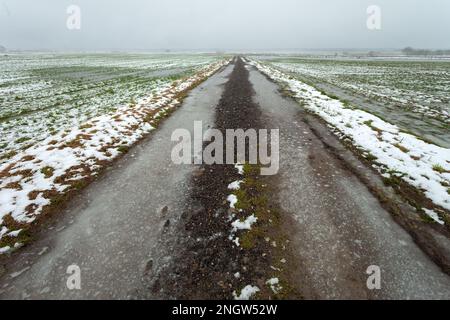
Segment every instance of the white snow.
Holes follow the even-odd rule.
[[[371,154],[375,159],[374,167],[386,177],[395,175],[420,190],[437,205],[450,211],[450,197],[447,186],[450,182],[450,149],[443,148],[426,142],[413,135],[400,131],[398,127],[387,122],[365,111],[346,108],[342,102],[324,95],[313,87],[304,83],[299,80],[287,75],[272,67],[252,60],[251,64],[275,81],[285,85],[293,93],[295,97],[303,102],[305,108],[324,119],[341,139],[349,141],[367,156]],[[435,170],[437,164],[444,170]]]
[[[67,192],[74,180],[96,175],[103,166],[121,154],[119,147],[131,146],[146,134],[154,129],[152,122],[155,118],[155,110],[159,115],[162,110],[167,111],[179,105],[178,95],[198,82],[204,80],[228,62],[228,59],[208,65],[192,76],[182,80],[175,81],[169,86],[164,86],[159,90],[155,90],[148,96],[134,103],[119,107],[116,112],[95,117],[78,127],[60,132],[22,151],[13,157],[0,164],[0,176],[5,177],[0,180],[0,223],[4,216],[10,214],[13,219],[21,223],[32,223],[47,204],[51,201],[43,196],[45,191],[51,191],[61,194]],[[3,225],[0,240],[9,230],[3,231]],[[0,254],[7,251],[6,247],[1,249]],[[68,179],[62,179],[65,175],[69,175]],[[34,197],[30,196],[34,192]]]
[[[8,236],[13,237],[17,237],[20,233],[22,230],[23,229],[19,229],[19,230],[12,231],[7,234]]]
[[[237,163],[236,165],[235,163],[235,168],[237,169],[239,174],[242,175],[244,174],[244,166],[241,164]]]
[[[445,223],[439,216],[435,211],[424,208],[423,210],[424,210],[427,215],[428,216],[432,219],[437,223],[441,224],[439,225],[444,225]]]
[[[11,247],[10,249],[10,246],[6,246],[1,248],[0,249],[0,254],[3,254],[9,251],[10,251]]]
[[[240,184],[244,182],[242,181],[236,181],[232,182],[230,185],[229,183],[228,189],[233,190],[239,190],[240,188]]]
[[[271,278],[265,283],[269,285],[272,291],[276,294],[278,294],[282,289],[282,287],[279,282],[280,282],[278,278]]]
[[[238,230],[251,230],[253,224],[257,222],[257,217],[256,217],[252,214],[251,216],[247,217],[244,221],[238,220],[233,221],[232,224],[232,229],[229,238],[238,248],[240,246],[239,239],[239,238],[234,236]]]
[[[252,225],[257,222],[258,218],[256,217],[252,214],[251,216],[247,217],[244,221],[238,220],[232,222],[233,232],[237,232],[239,230],[251,230]]]
[[[227,201],[230,203],[230,207],[233,208],[235,208],[236,203],[237,205],[238,200],[237,196],[233,194],[232,194],[227,197]]]
[[[255,294],[261,290],[258,287],[250,285],[248,285],[242,289],[240,294],[238,297],[235,291],[233,292],[233,296],[235,300],[248,300]]]

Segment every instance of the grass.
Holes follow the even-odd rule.
[[[373,120],[366,120],[368,121],[364,121],[363,124],[367,125],[369,127],[373,130],[377,132],[379,135],[382,134],[383,131],[375,126],[373,124]]]
[[[21,243],[22,245],[27,243],[31,241],[31,237],[29,233],[29,226],[30,225],[18,222],[9,214],[2,217],[3,222],[2,225],[6,227],[10,232],[13,231],[22,230],[17,237],[3,236],[0,240],[0,248],[3,247],[8,246],[12,248],[14,247],[16,243]]]
[[[410,151],[409,149],[403,146],[399,143],[395,143],[397,144],[394,144],[394,146],[401,150],[401,151],[405,153],[409,153]]]
[[[436,223],[436,221],[426,214],[425,213],[421,213],[420,216],[422,220],[423,221],[427,223]]]
[[[123,146],[119,146],[117,149],[119,152],[123,153],[127,153],[129,151],[129,147],[125,145],[121,145]]]
[[[383,181],[386,186],[396,187],[397,186],[401,185],[402,181],[403,181],[402,177],[406,175],[396,171],[390,170],[386,172],[389,174],[389,177],[383,177]]]
[[[400,130],[413,132],[415,136],[426,137],[434,143],[439,145],[443,143],[449,135],[447,117],[444,111],[450,95],[450,88],[447,84],[450,80],[450,64],[446,62],[415,61],[363,60],[351,59],[344,61],[337,59],[313,59],[296,56],[281,56],[271,58],[268,63],[277,68],[288,70],[290,74],[310,79],[315,83],[325,83],[351,95],[364,102],[362,106],[356,106],[365,111],[370,112],[389,123],[399,126]],[[348,107],[346,102],[341,99],[344,107]],[[378,104],[372,106],[372,102]],[[369,106],[364,106],[365,102]],[[318,90],[325,94],[322,90]]]
[[[4,154],[0,157],[1,160],[8,159],[12,158],[13,157],[17,154],[17,151],[13,150],[12,150],[10,151],[9,151]]]
[[[31,139],[30,137],[22,137],[18,139],[14,142],[18,143],[22,143]]]
[[[271,191],[267,186],[264,177],[260,176],[260,165],[244,164],[244,177],[239,189],[234,192],[238,199],[235,207],[237,211],[237,219],[244,220],[249,216],[253,214],[257,218],[257,222],[253,224],[251,230],[240,230],[236,234],[239,239],[240,247],[246,251],[250,251],[254,254],[266,253],[270,265],[276,267],[278,270],[269,270],[270,273],[266,275],[266,280],[270,278],[276,277],[280,280],[280,284],[282,288],[276,295],[267,284],[264,288],[260,287],[263,290],[251,298],[255,299],[281,299],[299,295],[289,284],[288,278],[289,268],[293,266],[281,263],[282,259],[290,258],[287,248],[288,244],[286,237],[281,229],[281,217],[277,206],[271,205],[270,195]],[[272,247],[271,242],[276,242],[278,246]],[[265,238],[271,238],[268,243]]]
[[[372,153],[368,152],[365,156],[364,154],[364,158],[369,161],[376,161],[378,158],[374,155]]]
[[[448,171],[439,164],[434,164],[432,168],[435,171],[441,173],[447,173]]]
[[[51,166],[47,166],[43,168],[39,171],[44,174],[45,178],[49,178],[53,176],[54,172],[54,168],[50,167]]]
[[[264,235],[267,231],[269,219],[274,219],[268,208],[268,197],[259,176],[260,172],[260,167],[257,165],[244,164],[244,180],[239,189],[234,192],[237,197],[236,209],[241,212],[245,216],[249,216],[252,214],[259,220],[253,225],[251,230],[245,231],[239,234],[239,236],[241,247],[248,250],[254,248],[258,240],[263,241]]]
[[[80,190],[84,188],[87,184],[86,181],[80,180],[73,182],[71,186],[72,188],[76,190]]]

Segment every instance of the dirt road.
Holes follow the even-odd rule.
[[[282,257],[283,271],[289,289],[285,298],[365,299],[420,298],[441,299],[450,297],[450,277],[443,273],[416,245],[408,234],[393,220],[361,181],[331,154],[312,130],[305,114],[297,103],[281,95],[278,87],[238,58],[235,62],[192,91],[181,108],[165,121],[157,131],[135,147],[98,180],[89,186],[50,227],[59,231],[49,236],[43,231],[34,242],[10,258],[0,271],[0,299],[37,299],[41,298],[86,299],[232,298],[234,291],[251,284],[262,288],[273,273],[273,260]],[[273,219],[268,219],[266,231],[250,250],[235,246],[230,239],[229,205],[226,200],[229,183],[239,178],[233,165],[174,165],[170,158],[172,145],[170,138],[174,129],[185,128],[192,132],[194,120],[202,120],[205,128],[257,128],[280,129],[280,171],[278,175],[261,178],[257,183],[267,186],[268,206],[279,212],[279,224],[270,228]],[[66,285],[68,265],[77,264],[81,270],[81,290],[69,290]],[[366,270],[371,264],[381,267],[381,290],[368,290]],[[281,252],[279,238],[288,243],[288,250]],[[270,299],[270,291],[262,290],[261,297]]]

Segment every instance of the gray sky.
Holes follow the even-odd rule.
[[[105,50],[152,50],[161,49],[186,50],[193,49],[254,50],[320,48],[402,48],[406,46],[425,48],[450,48],[450,0],[444,0],[0,0],[0,44],[11,49]],[[382,10],[381,30],[369,30],[366,25],[367,16],[366,9],[371,4],[377,4]],[[66,26],[67,8],[72,3],[81,8],[81,30],[69,30]]]

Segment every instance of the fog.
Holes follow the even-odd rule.
[[[402,48],[408,46],[419,48],[450,48],[450,1],[445,0],[189,0],[9,0],[0,0],[0,44],[10,49],[33,50],[223,50],[283,50],[339,48]],[[369,5],[377,5],[381,10],[381,30],[370,30],[366,24],[368,18],[367,9]],[[80,9],[80,29],[71,30],[67,27],[68,5],[77,5]]]

